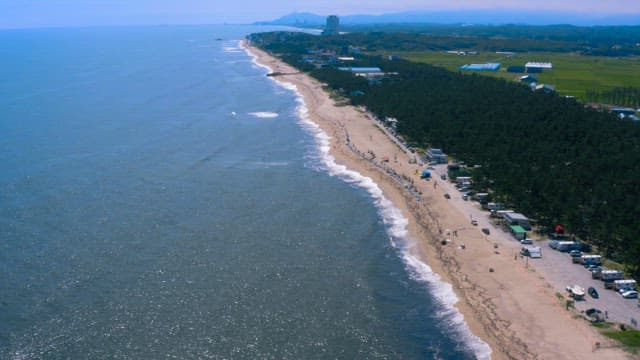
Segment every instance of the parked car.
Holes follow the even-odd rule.
[[[590,321],[595,322],[602,322],[606,320],[606,318],[604,314],[603,314],[601,310],[594,308],[590,308],[585,311],[586,316],[588,317]]]
[[[446,199],[450,199],[452,197],[447,193],[445,193],[444,196]]]
[[[441,180],[446,180],[447,179],[447,175],[445,174],[443,174],[440,176]]]
[[[594,287],[589,287],[588,290],[589,295],[593,298],[595,299],[599,298],[599,294],[598,293]]]
[[[488,228],[482,228],[482,232],[487,235],[491,234],[490,233],[490,229]]]
[[[638,292],[634,290],[630,290],[625,292],[624,292],[621,294],[623,298],[630,299],[634,299],[638,298]]]
[[[579,250],[572,250],[568,252],[571,257],[578,257],[582,256],[582,252]]]
[[[473,219],[472,218],[471,223],[473,226],[477,226],[478,224],[477,220]]]
[[[462,199],[465,201],[468,201],[468,197],[465,193],[465,195],[462,195]]]
[[[520,241],[522,245],[529,245],[533,244],[533,240],[531,239],[524,239]]]

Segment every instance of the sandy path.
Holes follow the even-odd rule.
[[[409,163],[411,158],[381,131],[380,125],[363,111],[350,106],[337,106],[317,81],[304,74],[296,74],[297,70],[258,49],[249,47],[258,62],[277,72],[294,74],[278,76],[278,80],[295,85],[304,98],[311,120],[318,124],[331,138],[331,152],[337,162],[374,180],[386,195],[403,213],[409,220],[408,229],[411,237],[418,240],[418,246],[411,250],[446,281],[452,284],[460,300],[456,305],[473,332],[492,347],[492,359],[623,359],[632,357],[618,349],[583,320],[575,318],[572,313],[564,309],[564,300],[560,300],[551,286],[536,272],[524,266],[524,262],[513,255],[519,249],[515,242],[508,242],[496,235],[484,236],[478,227],[471,226],[469,213],[444,198],[443,193],[449,192],[454,195],[450,185],[437,178],[429,181],[419,179],[419,165]],[[414,183],[416,190],[422,193],[419,200],[389,174],[390,170]],[[446,245],[440,245],[444,237],[452,241]],[[453,230],[457,230],[458,237],[453,236]],[[388,157],[388,162],[382,162],[383,157]]]

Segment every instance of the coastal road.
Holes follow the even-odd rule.
[[[572,263],[571,258],[568,254],[554,250],[548,246],[548,240],[538,241],[543,250],[543,259],[533,259],[528,263],[533,265],[535,269],[544,274],[546,280],[560,293],[566,294],[565,287],[569,285],[577,284],[585,289],[592,286],[599,292],[599,299],[593,299],[587,294],[584,301],[575,301],[575,307],[579,310],[583,311],[594,307],[600,309],[603,313],[607,311],[609,321],[614,321],[631,325],[637,328],[640,323],[640,310],[637,299],[625,299],[613,290],[605,289],[603,281],[591,278],[591,273],[585,269],[582,265]]]
[[[520,266],[529,266],[544,277],[545,281],[551,285],[554,290],[567,298],[566,286],[577,284],[586,290],[592,286],[599,292],[599,299],[593,299],[587,294],[584,301],[576,301],[575,306],[580,312],[595,307],[608,314],[608,321],[627,324],[640,329],[640,302],[636,299],[625,299],[614,291],[605,289],[601,280],[591,279],[591,273],[579,264],[573,264],[569,255],[552,249],[548,245],[548,239],[542,239],[534,242],[535,246],[541,246],[543,257],[539,259],[530,259],[518,257]],[[463,213],[469,215],[469,225],[457,230],[460,237],[467,231],[481,231],[482,227],[490,228],[490,235],[483,237],[488,241],[497,244],[503,253],[507,251],[517,255],[522,245],[501,227],[494,224],[489,216],[489,212],[482,209],[478,203],[470,200],[466,201],[462,199],[462,193],[456,189],[454,184],[440,179],[440,175],[447,173],[446,165],[436,165],[433,181],[437,181],[443,193],[449,193],[452,198],[448,201]],[[470,225],[473,218],[478,222],[477,226]]]

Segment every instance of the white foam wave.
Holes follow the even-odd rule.
[[[266,65],[262,64],[257,61],[258,57],[250,51],[249,51],[248,47],[246,47],[244,42],[241,39],[238,43],[238,47],[244,50],[249,57],[252,58],[252,61],[255,68],[262,69],[266,70],[269,73],[273,72],[272,68]],[[274,80],[276,79],[271,78]]]
[[[454,293],[452,285],[446,282],[442,281],[439,275],[433,272],[429,266],[408,252],[403,250],[402,254],[404,262],[408,265],[408,269],[412,277],[417,280],[427,283],[431,293],[445,308],[445,310],[437,314],[442,320],[447,321],[448,325],[455,329],[455,331],[463,337],[465,343],[468,347],[475,355],[477,359],[491,359],[492,350],[488,344],[472,333],[463,316],[454,306],[458,301],[458,297]]]
[[[238,53],[243,52],[243,49],[241,47],[237,46],[223,46],[223,52],[228,53]]]
[[[250,112],[249,115],[259,118],[275,118],[279,116],[279,114],[274,112]]]
[[[303,99],[302,95],[294,84],[283,82],[274,77],[269,77],[281,86],[295,93],[298,104],[298,112],[300,123],[314,138],[317,145],[318,159],[325,170],[332,176],[337,176],[347,182],[364,188],[372,197],[386,227],[389,235],[391,244],[400,252],[402,259],[410,276],[417,281],[426,283],[434,297],[446,310],[439,314],[442,320],[448,322],[465,340],[465,344],[474,354],[477,359],[491,359],[492,351],[488,344],[472,333],[463,316],[454,306],[458,301],[451,284],[444,282],[428,265],[417,258],[411,251],[416,240],[409,238],[407,228],[408,220],[392,202],[386,198],[378,185],[370,178],[337,163],[330,153],[330,137],[315,123],[308,118],[308,109]],[[270,67],[257,63],[257,57],[245,48],[245,49],[256,65],[272,71]]]

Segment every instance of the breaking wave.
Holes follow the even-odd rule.
[[[279,114],[274,112],[250,112],[249,115],[259,118],[275,118],[279,116]]]

